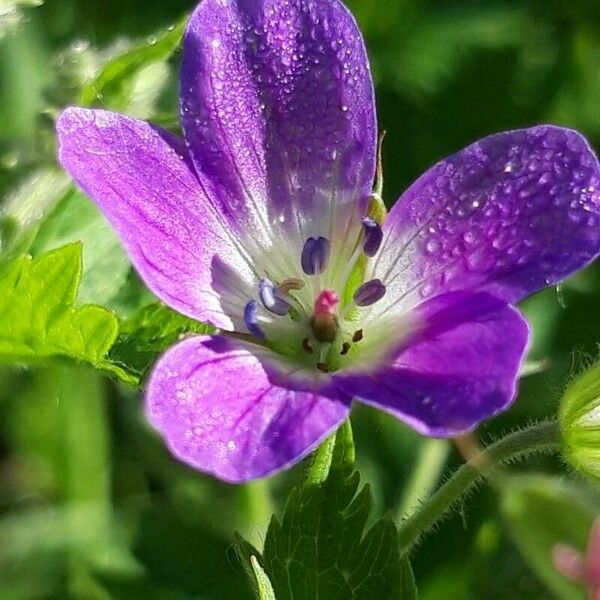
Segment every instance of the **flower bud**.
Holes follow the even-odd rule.
[[[561,403],[559,417],[565,448],[565,456],[577,470],[600,479],[600,363],[596,363],[569,383],[564,393]]]

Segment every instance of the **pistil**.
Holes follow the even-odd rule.
[[[339,327],[337,315],[337,307],[339,303],[338,295],[332,290],[327,289],[320,292],[315,302],[313,315],[310,322],[313,334],[318,341],[325,343],[330,343],[335,340]]]

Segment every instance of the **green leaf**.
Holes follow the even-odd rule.
[[[155,93],[160,90],[168,75],[164,68],[164,63],[179,46],[187,18],[171,28],[161,35],[152,36],[129,51],[114,58],[106,63],[96,78],[87,84],[82,91],[80,102],[84,105],[92,105],[98,102],[117,110],[126,111],[131,114],[139,113],[139,102],[134,100],[141,94],[140,86],[144,87],[146,93]],[[155,103],[146,101],[146,106]]]
[[[116,317],[105,309],[90,305],[75,309],[74,305],[81,274],[81,244],[72,244],[46,254],[35,260],[25,257],[14,260],[0,275],[0,355],[4,360],[33,358],[62,355],[86,361],[96,365],[100,364],[117,336],[118,324]]]
[[[43,4],[42,0],[0,0],[0,40],[6,35],[13,32],[20,24],[25,17],[22,10],[23,8],[36,7],[40,6]]]
[[[116,235],[106,220],[94,204],[79,191],[72,187],[42,224],[32,248],[32,254],[37,255],[72,242],[81,241],[83,245],[83,259],[82,278],[78,297],[81,302],[95,302],[113,308],[111,302],[125,283],[132,266]]]
[[[136,379],[119,365],[105,359],[118,334],[118,319],[114,314],[104,308],[94,305],[74,306],[81,277],[82,265],[81,243],[74,243],[50,252],[36,259],[20,257],[7,264],[0,273],[0,362],[7,364],[24,362],[57,356],[62,356],[89,363],[98,369],[106,371],[129,383],[136,383]]]
[[[117,363],[127,365],[127,369],[140,378],[146,374],[158,356],[174,344],[183,336],[187,334],[206,334],[215,331],[211,326],[194,320],[177,313],[160,303],[154,303],[141,309],[132,317],[122,324],[118,339],[110,352],[110,359]]]
[[[54,168],[42,168],[32,172],[21,180],[1,201],[0,220],[0,264],[4,264],[23,253],[28,252],[40,226],[47,213],[52,210],[66,193],[69,188],[69,180],[66,174]]]
[[[600,506],[585,487],[560,479],[541,476],[510,477],[502,487],[502,511],[510,536],[536,574],[558,598],[566,600],[583,598],[582,590],[572,584],[555,570],[552,561],[552,551],[555,544],[560,543],[570,544],[583,552],[595,516],[599,512]]]
[[[349,422],[341,427],[336,436],[326,441],[316,453],[305,484],[292,490],[282,520],[273,516],[267,533],[262,557],[256,557],[272,585],[277,600],[327,598],[339,600],[395,599],[402,600],[417,598],[409,562],[400,558],[397,528],[389,518],[380,519],[364,534],[364,529],[372,509],[373,503],[369,487],[364,485],[359,491],[359,475],[354,469],[354,449]],[[241,553],[248,556],[249,550]]]
[[[255,578],[257,583],[258,597],[259,600],[276,600],[276,599],[272,585],[268,577],[262,568],[256,556],[251,556],[250,560]]]

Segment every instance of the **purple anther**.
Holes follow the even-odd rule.
[[[373,219],[369,217],[364,217],[362,221],[364,236],[363,250],[367,257],[373,257],[378,251],[381,245],[383,237],[383,232],[381,226]]]
[[[308,275],[320,274],[326,269],[330,254],[330,241],[326,238],[321,236],[317,238],[309,237],[306,241],[302,250],[301,261],[301,265],[304,272]]]
[[[290,306],[288,302],[282,297],[279,291],[271,280],[265,278],[260,280],[259,285],[259,297],[264,307],[271,312],[281,316],[285,315],[289,312]]]
[[[266,337],[260,326],[258,324],[258,304],[256,300],[250,300],[246,305],[244,311],[244,318],[245,324],[249,332],[256,337],[260,339],[264,339]]]
[[[386,288],[380,279],[373,279],[361,285],[354,294],[354,302],[359,306],[369,306],[380,300],[386,294]]]

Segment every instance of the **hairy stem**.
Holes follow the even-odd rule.
[[[561,442],[559,426],[556,421],[546,421],[512,433],[490,445],[458,469],[431,497],[420,509],[399,525],[399,536],[402,552],[408,552],[418,541],[427,532],[473,489],[481,480],[491,475],[497,467],[509,462],[535,454],[553,453],[560,448]]]

